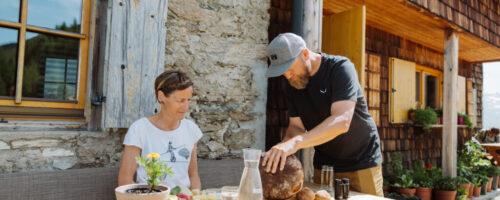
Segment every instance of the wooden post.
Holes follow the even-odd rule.
[[[456,32],[451,29],[445,29],[444,56],[444,81],[443,88],[444,86],[443,103],[443,126],[442,149],[442,160],[443,176],[456,177],[456,170],[457,156],[456,152],[457,148],[457,96],[458,88],[457,84],[458,74],[458,36]]]
[[[304,10],[303,27],[303,37],[306,43],[308,49],[314,52],[321,52],[321,37],[322,29],[321,31],[322,21],[322,0],[305,0],[303,6]],[[313,160],[314,154],[314,148],[308,148],[303,150],[302,155],[302,160],[303,164],[305,181],[311,181],[314,174]]]

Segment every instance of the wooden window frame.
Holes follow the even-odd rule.
[[[443,72],[439,70],[421,65],[417,64],[416,65],[415,73],[420,72],[420,88],[419,86],[420,92],[420,98],[418,103],[420,104],[421,108],[425,108],[428,106],[425,104],[425,100],[427,96],[427,93],[425,93],[425,78],[424,80],[425,75],[429,75],[437,77],[438,84],[437,89],[438,87],[437,105],[438,109],[442,109],[442,102],[443,82]]]
[[[19,34],[18,41],[18,49],[16,81],[16,90],[14,99],[10,98],[0,97],[0,107],[4,107],[6,111],[8,107],[17,107],[30,108],[42,110],[47,109],[57,109],[78,110],[84,111],[86,105],[87,99],[88,64],[90,39],[91,20],[92,0],[82,0],[81,34],[40,27],[27,25],[28,0],[21,0],[20,15],[20,22],[16,22],[0,21],[0,27],[17,29]],[[77,86],[76,101],[52,100],[46,99],[22,98],[22,89],[25,51],[25,39],[27,31],[64,37],[78,39],[80,40],[79,47],[79,52]],[[1,117],[9,118],[3,114],[0,114]]]

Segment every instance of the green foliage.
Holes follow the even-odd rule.
[[[181,188],[178,186],[174,187],[172,190],[171,188],[170,195],[176,195],[180,193],[181,192]]]
[[[435,111],[431,108],[428,108],[424,109],[417,109],[413,112],[415,112],[415,118],[414,123],[419,124],[423,126],[423,130],[427,132],[430,132],[431,128],[431,125],[435,124],[437,120],[437,115]]]
[[[411,173],[408,171],[407,170],[404,174],[399,177],[397,177],[395,182],[393,185],[394,187],[405,188],[413,188],[418,186],[414,183]]]
[[[139,165],[145,169],[147,177],[147,183],[150,187],[149,193],[150,192],[152,192],[155,187],[164,182],[163,179],[164,181],[165,176],[167,176],[171,177],[173,173],[172,168],[165,164],[164,163],[164,162],[159,159],[160,155],[157,153],[147,154],[147,158],[143,157],[138,157],[137,156],[136,161]]]
[[[469,116],[466,114],[464,114],[458,113],[458,117],[463,117],[464,119],[465,124],[467,125],[470,130],[474,129],[474,125],[471,120]]]
[[[414,167],[413,173],[414,183],[420,187],[431,188],[433,187],[433,180],[431,176],[430,177],[426,169],[427,168],[424,168],[422,161],[418,160]]]
[[[441,177],[436,179],[434,185],[434,189],[441,190],[453,191],[460,187],[460,183],[455,179],[457,178],[445,177]]]

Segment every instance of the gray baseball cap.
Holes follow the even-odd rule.
[[[267,48],[267,55],[270,61],[270,64],[266,74],[266,78],[275,77],[283,75],[290,67],[293,63],[296,57],[306,48],[306,44],[304,40],[299,36],[295,34],[291,33],[285,33],[279,35],[273,39]]]

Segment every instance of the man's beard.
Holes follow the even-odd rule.
[[[311,63],[309,63],[304,60],[303,60],[305,65],[306,71],[306,73],[301,74],[297,74],[292,77],[289,81],[290,85],[295,88],[301,90],[299,89],[304,89],[307,85],[309,81],[309,74],[311,71]]]
[[[293,77],[289,80],[290,85],[295,88],[298,89],[304,89],[307,85],[309,81],[309,77],[307,73],[303,73],[305,74],[298,74]]]

